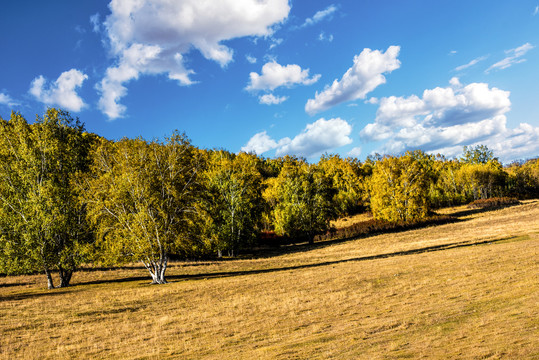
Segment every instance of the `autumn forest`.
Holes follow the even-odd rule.
[[[486,146],[464,147],[461,158],[451,159],[417,150],[394,156],[371,155],[364,161],[324,153],[316,164],[297,157],[263,158],[252,153],[234,153],[219,149],[200,149],[193,145],[185,134],[175,132],[163,140],[127,139],[112,141],[85,131],[84,125],[64,111],[52,108],[31,123],[15,112],[8,121],[0,118],[0,274],[9,275],[41,272],[47,276],[49,289],[68,286],[73,272],[83,264],[110,266],[134,262],[143,263],[155,284],[166,283],[166,269],[170,259],[191,259],[233,257],[250,250],[297,242],[313,243],[323,238],[355,235],[338,231],[332,223],[335,219],[359,213],[372,213],[372,222],[378,230],[407,225],[445,221],[433,211],[443,207],[472,203],[477,206],[506,205],[539,195],[539,158],[503,165]],[[59,274],[60,284],[53,283],[52,271]]]

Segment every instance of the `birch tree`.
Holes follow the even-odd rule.
[[[73,183],[76,174],[87,170],[90,138],[84,131],[84,126],[77,120],[73,120],[68,113],[55,109],[49,109],[43,118],[37,118],[34,124],[29,124],[20,114],[12,113],[9,122],[0,118],[0,251],[2,270],[7,273],[21,273],[40,270],[46,274],[49,289],[54,288],[52,271],[59,271],[60,287],[68,286],[73,272],[83,259],[84,247],[92,237],[85,220],[85,208],[78,201],[78,195]]]
[[[273,204],[274,224],[276,233],[298,239],[305,239],[313,245],[315,235],[325,231],[329,229],[330,221],[336,217],[336,213],[333,198],[335,192],[330,179],[326,177],[323,171],[315,165],[310,165],[302,161],[289,161],[284,164],[278,177],[269,179],[268,186],[264,194],[268,203]]]
[[[223,151],[215,151],[210,154],[210,159],[204,177],[207,185],[208,195],[206,205],[209,227],[209,236],[213,241],[213,246],[217,248],[220,257],[223,251],[228,251],[231,256],[240,249],[252,245],[256,239],[260,227],[262,207],[262,179],[258,167],[259,159],[254,155],[243,153],[236,155]]]
[[[165,274],[171,253],[188,255],[197,239],[191,232],[193,220],[194,203],[198,197],[198,174],[200,166],[199,154],[184,135],[175,134],[163,143],[156,141],[148,142],[142,139],[123,139],[117,142],[104,141],[95,151],[92,169],[94,175],[87,185],[89,217],[98,229],[98,251],[104,254],[100,260],[105,263],[114,264],[119,262],[138,261],[142,262],[149,272],[154,284],[166,284]]]
[[[408,152],[401,157],[387,156],[376,162],[370,182],[371,204],[371,210],[375,218],[390,221],[411,221],[426,217],[430,209],[428,198],[429,187],[434,180],[434,175],[432,167],[434,161],[433,157],[420,151]]]

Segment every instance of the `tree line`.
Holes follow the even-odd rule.
[[[264,235],[273,234],[311,243],[317,235],[330,231],[330,222],[338,217],[370,211],[375,219],[386,222],[412,222],[429,217],[435,208],[463,204],[476,200],[505,196],[527,198],[539,196],[539,159],[503,166],[486,146],[465,147],[461,159],[450,159],[416,150],[397,156],[369,156],[366,161],[325,154],[315,165],[295,156],[264,158],[251,153],[233,153],[223,150],[200,149],[192,145],[186,135],[176,132],[163,140],[125,139],[114,141],[86,132],[83,124],[63,110],[50,109],[30,124],[19,113],[12,113],[9,120],[0,119],[0,274],[18,274],[40,271],[46,274],[49,288],[54,288],[52,271],[59,273],[60,287],[68,286],[73,272],[82,264],[116,265],[134,261],[143,263],[156,284],[166,283],[165,274],[170,257],[187,258],[234,255],[240,251],[257,247]]]

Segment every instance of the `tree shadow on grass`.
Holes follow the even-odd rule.
[[[217,272],[196,274],[170,275],[166,277],[169,280],[180,281],[192,281],[241,276],[262,274],[286,271],[290,271],[328,266],[351,262],[358,262],[389,258],[393,257],[413,255],[424,253],[442,251],[452,249],[514,241],[525,240],[530,237],[524,236],[514,236],[477,242],[469,241],[451,243],[389,253],[366,256],[346,259],[283,267],[253,270],[221,272]],[[56,296],[77,291],[77,288],[88,285],[148,281],[139,285],[150,285],[150,276],[134,276],[119,279],[97,280],[77,283],[65,288],[60,288],[52,290],[41,290],[34,292],[24,292],[0,296],[0,303],[6,301],[17,301],[31,298]]]
[[[59,288],[51,290],[41,289],[36,290],[32,292],[19,292],[6,295],[0,295],[0,303],[7,301],[18,301],[31,298],[52,297],[62,295],[76,291],[70,287],[65,287],[63,288]]]
[[[218,272],[195,274],[172,275],[166,276],[167,280],[175,280],[179,281],[186,280],[202,280],[240,276],[261,274],[304,269],[335,265],[345,263],[366,261],[419,254],[423,253],[441,251],[452,249],[491,244],[510,241],[524,240],[528,237],[523,236],[505,237],[504,238],[474,242],[469,241],[452,243],[402,251],[339,260],[300,265],[275,268],[253,270],[222,272]],[[99,280],[80,283],[75,286],[79,286],[92,284],[117,283],[132,281],[149,280],[149,277],[133,277],[120,279],[106,280]]]
[[[512,207],[517,206],[522,204],[520,203],[515,203],[513,204],[507,204],[489,207],[481,208],[469,208],[465,210],[458,211],[451,214],[450,215],[457,218],[461,218],[477,214],[489,212]],[[466,219],[460,219],[463,221]]]
[[[26,286],[31,284],[32,283],[25,282],[21,282],[19,283],[5,283],[1,284],[0,282],[0,288],[14,287],[19,286]]]

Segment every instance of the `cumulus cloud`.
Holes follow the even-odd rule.
[[[324,19],[327,18],[331,17],[337,10],[337,6],[336,6],[332,4],[325,9],[323,10],[317,11],[313,17],[309,18],[306,19],[302,26],[303,27],[310,26],[320,22]]]
[[[360,132],[361,140],[368,141],[388,140],[379,152],[386,153],[397,153],[418,148],[430,152],[440,152],[450,156],[456,155],[462,150],[462,146],[483,143],[496,150],[498,155],[503,159],[513,158],[517,154],[530,153],[530,149],[539,151],[539,143],[529,143],[539,137],[539,129],[527,124],[521,124],[518,129],[508,130],[506,114],[511,108],[510,92],[491,87],[484,83],[472,83],[464,87],[457,78],[452,78],[449,87],[424,90],[422,97],[414,95],[407,97],[389,97],[380,99],[380,103],[374,122],[366,125]]]
[[[468,63],[463,65],[461,65],[455,68],[455,71],[459,72],[473,66],[482,61],[488,58],[488,56],[482,56],[472,60]]]
[[[84,80],[88,79],[88,76],[80,71],[72,68],[71,70],[64,72],[53,82],[49,84],[43,76],[36,77],[32,82],[29,92],[39,101],[47,105],[57,105],[62,108],[72,111],[77,112],[84,108],[86,105],[78,95],[76,91],[77,88],[81,87]]]
[[[536,158],[539,154],[539,128],[526,123],[521,123],[516,129],[506,129],[505,132],[499,134],[488,141],[488,147],[505,163],[518,159],[524,159],[531,156]]]
[[[309,158],[342,146],[350,144],[352,140],[349,136],[352,131],[352,126],[346,121],[339,118],[335,118],[327,120],[321,118],[313,123],[307,124],[304,130],[292,139],[286,137],[277,141],[268,136],[265,131],[254,135],[242,149],[242,151],[254,151],[259,154],[276,148],[276,155],[280,156],[288,154],[291,155],[303,156]]]
[[[283,96],[279,97],[272,94],[266,94],[259,97],[259,102],[260,104],[273,105],[279,104],[287,100],[289,98],[285,96]]]
[[[400,67],[400,62],[397,58],[400,50],[400,46],[390,46],[385,53],[378,50],[365,49],[358,55],[354,56],[354,63],[352,67],[346,71],[340,81],[335,79],[331,86],[327,86],[321,93],[316,92],[314,99],[309,99],[305,106],[306,112],[312,115],[330,108],[341,103],[358,99],[364,99],[366,95],[380,85],[387,81],[383,74],[391,72]]]
[[[137,79],[140,74],[167,74],[170,79],[177,80],[181,86],[195,83],[190,77],[195,72],[186,67],[184,58],[192,49],[196,49],[207,59],[216,62],[224,67],[233,60],[233,50],[221,42],[245,36],[270,36],[273,32],[273,26],[283,21],[288,15],[290,8],[287,0],[223,0],[219,1],[187,0],[181,2],[166,0],[112,0],[109,6],[111,13],[106,19],[103,25],[109,41],[112,55],[116,58],[116,64],[108,69],[104,78],[97,87],[102,96],[99,102],[100,109],[112,119],[122,116],[125,110],[124,106],[118,103],[121,97],[126,96],[127,90],[123,84],[130,80]]]
[[[261,154],[267,151],[277,148],[278,143],[269,136],[266,131],[264,131],[254,135],[248,142],[245,146],[241,148],[241,151],[246,152],[253,152],[257,154]]]
[[[361,155],[362,151],[361,147],[355,147],[351,149],[347,154],[349,156],[357,158],[358,157]]]
[[[492,65],[485,71],[487,73],[493,70],[500,70],[505,69],[515,64],[521,63],[525,61],[522,57],[530,50],[535,47],[529,43],[523,45],[514,49],[506,50],[505,52],[507,56],[503,59]]]
[[[0,93],[0,104],[2,105],[6,105],[10,107],[12,106],[16,106],[21,105],[14,100],[7,94],[3,93]]]
[[[320,76],[319,74],[309,77],[309,69],[302,69],[299,65],[293,64],[283,66],[274,61],[272,61],[265,64],[262,68],[261,74],[254,72],[250,72],[250,82],[246,88],[248,90],[274,90],[275,88],[283,86],[290,87],[296,84],[307,85],[313,84],[319,80]]]

